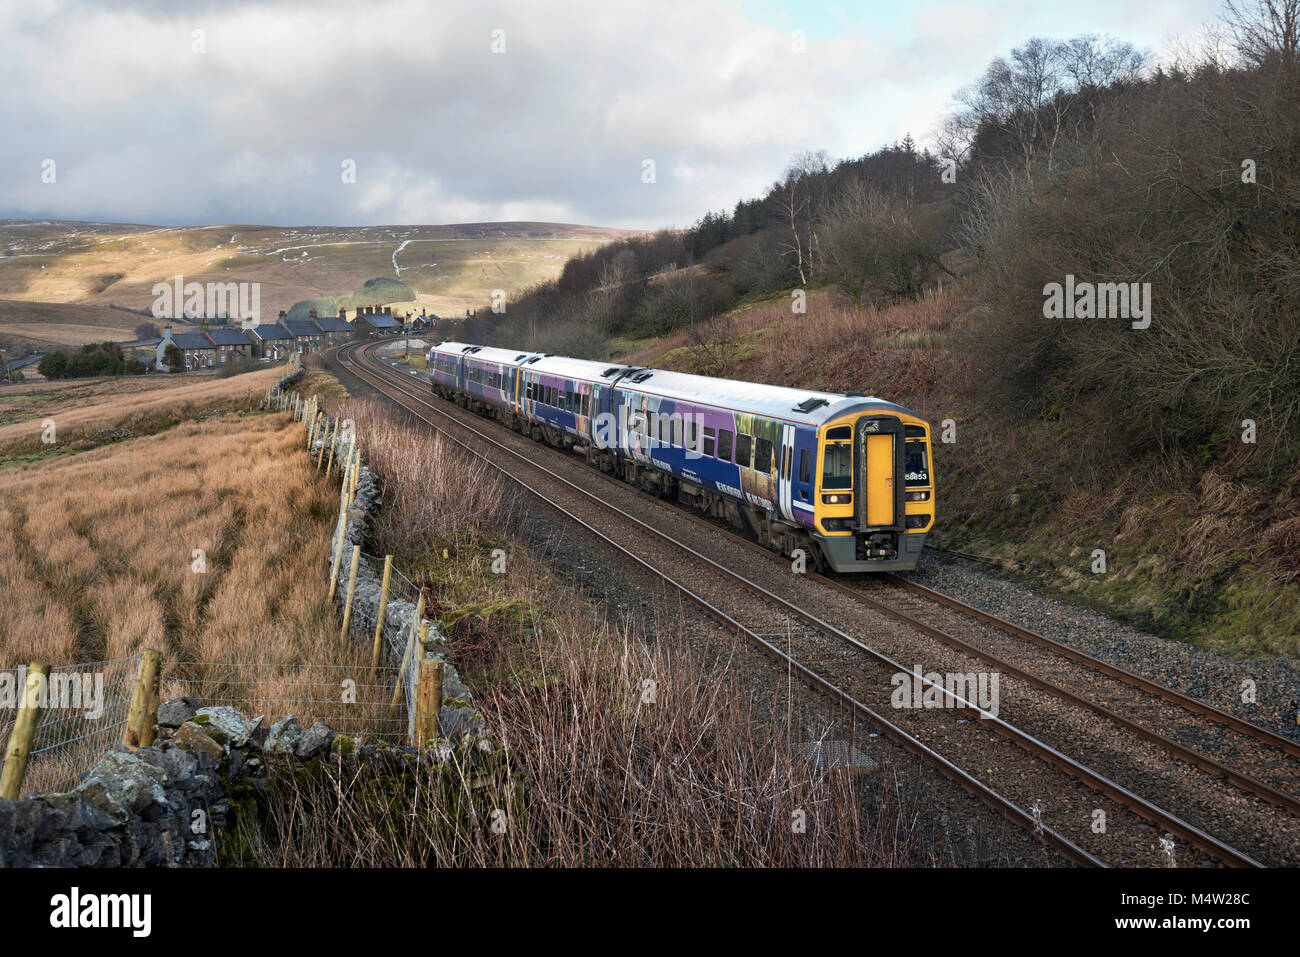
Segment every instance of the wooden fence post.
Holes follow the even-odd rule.
[[[130,748],[146,747],[152,744],[155,737],[155,726],[158,706],[161,654],[158,650],[146,649],[141,652],[135,684],[130,701],[123,743]]]
[[[443,662],[436,659],[425,658],[420,661],[420,668],[417,680],[415,718],[415,746],[421,748],[425,747],[437,738],[439,730],[439,716],[442,699]]]
[[[377,618],[372,655],[372,668],[378,669],[381,662],[384,632],[392,568],[392,554],[385,555],[380,597],[377,613]]]
[[[329,443],[330,423],[324,412],[320,414],[325,418],[325,422],[321,436],[322,442],[316,466],[318,472],[320,471],[324,457],[326,447]]]
[[[32,662],[29,668],[14,726],[11,732],[5,755],[3,770],[0,774],[0,797],[16,801],[19,797],[40,709],[42,690],[48,688],[49,665],[42,662]]]
[[[335,537],[335,545],[331,565],[330,588],[328,598],[332,601],[337,591],[338,573],[342,555],[342,550],[346,532],[346,512],[343,503],[341,503],[339,516],[338,527]]]
[[[422,622],[425,605],[425,598],[422,590],[417,603],[416,613],[412,621],[404,653],[395,684],[391,705],[396,706],[400,703],[405,675],[413,654],[417,639],[418,627]]]
[[[343,640],[347,640],[350,626],[353,600],[360,556],[360,545],[355,545],[352,554],[348,585],[346,594],[341,636]]]

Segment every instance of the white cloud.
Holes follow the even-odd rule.
[[[209,221],[302,224],[399,223],[507,219],[552,219],[626,226],[688,225],[707,209],[723,208],[766,187],[796,151],[825,148],[835,155],[858,154],[909,132],[922,139],[953,93],[1001,49],[1051,25],[1028,2],[925,2],[901,19],[910,37],[874,25],[901,21],[893,9],[832,11],[827,31],[810,30],[806,54],[792,51],[789,23],[807,23],[809,12],[753,23],[739,5],[694,1],[653,3],[406,0],[287,2],[260,0],[229,6],[137,0],[106,7],[72,0],[33,0],[0,8],[0,31],[9,41],[0,65],[0,123],[21,135],[0,157],[0,215],[111,219],[165,223]],[[1149,32],[1196,26],[1161,7],[1140,14]],[[40,162],[48,156],[59,162],[57,184],[40,182]],[[656,159],[659,180],[651,187],[639,180],[643,158]],[[338,174],[343,158],[357,161],[358,182],[345,185]],[[489,51],[494,29],[505,30],[506,54]],[[192,52],[192,30],[205,30],[206,53]],[[1100,0],[1120,17],[1136,15],[1117,0]]]

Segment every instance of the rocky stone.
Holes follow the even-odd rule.
[[[195,715],[198,711],[199,703],[194,699],[187,697],[181,697],[169,701],[159,706],[156,724],[162,728],[176,728]]]
[[[151,805],[164,805],[167,799],[163,787],[165,772],[130,752],[111,751],[104,755],[73,793],[83,797],[118,821],[125,821],[131,814],[146,815],[152,810]]]
[[[224,734],[231,747],[242,747],[248,740],[250,733],[255,727],[236,709],[226,706],[203,707],[197,711],[197,715],[208,717],[208,726]],[[263,719],[257,718],[258,724]]]
[[[205,731],[197,725],[192,722],[187,721],[178,728],[171,739],[173,743],[187,747],[194,751],[205,753],[215,760],[221,760],[226,753],[224,747]]]
[[[274,754],[288,755],[293,754],[304,733],[294,715],[290,715],[285,718],[273,724],[262,745],[264,752]]]
[[[318,719],[303,735],[295,747],[294,753],[298,758],[306,760],[317,756],[329,750],[336,733]]]

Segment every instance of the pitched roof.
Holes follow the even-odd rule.
[[[205,335],[201,333],[178,333],[173,335],[173,340],[177,346],[183,349],[210,349],[215,348],[214,343]]]
[[[314,336],[319,335],[321,331],[314,321],[306,320],[285,320],[280,324],[285,328],[295,337],[310,336]]]
[[[352,327],[350,323],[336,316],[326,316],[316,318],[316,324],[322,330],[327,332],[334,331],[351,331]]]
[[[244,333],[233,329],[209,329],[207,335],[216,345],[249,345],[250,341]]]
[[[262,324],[254,327],[250,330],[251,334],[262,340],[293,339],[292,335],[278,324]]]
[[[399,323],[393,316],[386,314],[366,314],[357,317],[358,319],[363,320],[376,328],[391,328],[399,325]]]

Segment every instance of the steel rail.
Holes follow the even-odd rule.
[[[409,379],[379,365],[368,365],[365,360],[374,361],[364,343],[347,348],[347,359],[361,353],[353,368],[375,380],[394,388],[497,448],[557,480],[603,508],[613,512],[696,559],[823,632],[849,644],[897,672],[903,670],[900,664],[820,619],[674,539],[466,423],[440,409],[420,393],[409,389]],[[1166,828],[1202,850],[1234,866],[1260,866],[1259,862],[1042,742],[937,684],[926,682],[979,713],[980,721],[1020,744],[1030,752],[1143,817]],[[724,615],[690,589],[598,532],[600,537],[707,608]],[[776,649],[761,637],[728,617],[727,622],[739,627],[787,661],[844,700],[855,700]],[[449,434],[458,445],[501,470],[521,485],[559,509],[586,528],[596,531],[584,521],[547,499],[546,495]],[[406,405],[404,409],[444,435],[449,433]],[[1016,817],[1024,822],[1025,812],[1003,797],[1017,811]],[[889,723],[871,711],[877,722]]]

